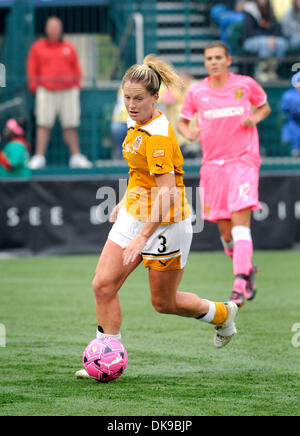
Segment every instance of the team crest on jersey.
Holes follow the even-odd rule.
[[[205,203],[205,214],[208,215],[209,215],[211,210],[211,206],[210,203]]]
[[[243,90],[241,89],[237,89],[235,94],[235,98],[238,99],[242,99],[244,96]]]
[[[139,149],[142,143],[143,139],[143,138],[141,135],[137,137],[136,138],[132,146],[133,150],[136,151]]]

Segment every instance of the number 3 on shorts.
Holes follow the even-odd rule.
[[[166,237],[161,235],[160,235],[158,239],[160,239],[162,241],[161,244],[161,248],[158,248],[158,252],[161,253],[165,253],[167,249],[167,245],[166,247],[167,242]]]

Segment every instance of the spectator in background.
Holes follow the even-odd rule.
[[[273,8],[275,16],[276,16],[277,20],[281,23],[284,17],[288,11],[292,6],[293,0],[271,0],[271,4]]]
[[[30,161],[29,165],[31,169],[43,168],[46,163],[45,155],[56,116],[59,117],[63,130],[64,139],[70,150],[71,155],[70,166],[74,168],[88,168],[93,165],[80,153],[80,149],[77,129],[80,122],[80,104],[79,100],[81,72],[76,52],[73,46],[62,38],[63,29],[61,20],[56,17],[50,17],[46,23],[45,29],[46,37],[35,42],[29,52],[27,63],[27,73],[30,92],[36,93],[36,102],[37,136],[36,153]]]
[[[289,41],[289,48],[292,50],[296,50],[300,48],[300,0],[294,0],[291,8],[284,17],[282,23],[282,31],[284,35]]]
[[[232,1],[230,2],[226,2],[226,6],[224,3],[218,3],[212,7],[211,12],[211,17],[220,27],[220,40],[229,45],[230,45],[229,40],[229,33],[232,25],[238,23],[242,23],[244,19],[243,9],[245,1]]]
[[[281,135],[281,139],[284,144],[289,144],[291,148],[291,156],[296,157],[300,156],[300,81],[298,81],[299,75],[298,72],[295,76],[293,76],[291,89],[285,92],[282,97],[281,102],[281,110],[287,115],[287,119],[283,125]]]
[[[113,112],[112,120],[111,125],[111,134],[114,148],[113,153],[114,157],[121,159],[123,158],[122,151],[122,145],[125,138],[127,134],[127,124],[128,114],[124,102],[124,95],[122,87],[118,91],[117,96],[117,100]]]
[[[0,151],[0,178],[26,178],[30,177],[31,173],[28,167],[29,151],[30,147],[29,144],[25,138],[26,130],[26,121],[24,120],[9,119],[6,124],[3,133],[6,143],[2,151]]]
[[[288,42],[285,38],[281,36],[281,27],[274,14],[270,0],[256,0],[247,5],[244,9],[245,18],[244,21],[244,33],[243,37],[244,41],[243,47],[245,51],[258,55],[260,61],[256,70],[255,76],[258,81],[273,81],[278,80],[277,71],[278,61],[284,57],[288,47]]]

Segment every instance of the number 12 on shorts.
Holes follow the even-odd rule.
[[[249,197],[251,186],[249,182],[239,185],[239,197],[244,200],[248,200],[249,198]]]

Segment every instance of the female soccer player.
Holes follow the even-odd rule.
[[[203,190],[202,207],[205,220],[217,222],[225,252],[233,259],[235,278],[232,295],[230,301],[235,302],[241,308],[244,304],[244,299],[252,300],[256,293],[255,275],[258,268],[252,263],[253,247],[250,227],[252,211],[260,208],[258,193],[260,158],[259,151],[259,140],[256,125],[265,119],[271,111],[266,94],[259,84],[250,77],[230,73],[228,70],[232,62],[228,47],[223,42],[217,41],[209,44],[205,50],[205,65],[210,76],[191,87],[187,94],[181,111],[178,129],[187,139],[194,141],[198,137],[203,150],[200,186]],[[197,113],[197,128],[190,129],[189,124]],[[256,108],[253,112],[252,107]]]
[[[149,55],[144,60],[144,65],[135,65],[128,70],[123,78],[124,100],[129,116],[128,133],[123,144],[123,155],[130,167],[128,188],[123,199],[112,212],[111,219],[114,223],[100,257],[93,284],[98,325],[97,337],[112,336],[121,339],[120,331],[122,318],[118,292],[127,277],[142,261],[149,270],[149,280],[152,304],[157,312],[200,319],[216,326],[215,346],[221,347],[227,344],[236,332],[234,320],[237,312],[237,306],[233,303],[226,304],[200,299],[197,295],[178,291],[192,240],[192,228],[189,208],[185,195],[185,188],[183,182],[183,158],[173,129],[166,118],[156,107],[162,81],[167,86],[180,86],[180,79],[170,66],[159,58]],[[82,376],[83,370],[77,376]]]

